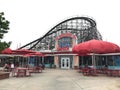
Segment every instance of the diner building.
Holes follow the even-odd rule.
[[[82,65],[80,64],[92,64],[92,61],[91,56],[80,56],[72,52],[72,49],[76,44],[84,42],[92,39],[101,40],[102,40],[102,36],[101,35],[97,29],[96,23],[94,19],[87,17],[75,17],[68,19],[61,22],[55,26],[44,35],[37,39],[19,48],[20,49],[27,49],[37,51],[42,53],[46,55],[38,60],[34,57],[30,57],[29,60],[29,64],[35,65],[36,61],[38,64],[42,64],[41,63],[45,65],[45,67],[55,67],[63,69],[67,69],[79,67]]]

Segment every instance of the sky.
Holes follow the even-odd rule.
[[[103,38],[104,41],[108,41],[116,44],[120,46],[120,22],[119,24],[120,18],[120,7],[119,0],[0,0],[0,12],[4,12],[6,20],[10,21],[10,29],[8,33],[4,35],[4,39],[1,40],[4,41],[8,41],[6,42],[12,41],[11,47],[9,48],[14,49],[15,49],[37,39],[45,34],[53,27],[59,23],[67,19],[78,16],[80,17],[83,16],[87,16],[92,18],[96,21],[98,30],[101,34]]]

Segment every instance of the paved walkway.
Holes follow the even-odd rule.
[[[36,73],[31,75],[33,76],[29,77],[22,77],[18,78],[14,77],[9,77],[11,78],[7,79],[0,80],[0,90],[120,90],[120,78],[116,77],[99,76],[91,77],[93,76],[84,76],[80,73],[79,73],[75,70],[68,70],[52,69],[46,69],[42,72],[44,73]]]

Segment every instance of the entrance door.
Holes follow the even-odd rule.
[[[64,69],[69,69],[70,67],[70,58],[69,58],[63,57],[65,58],[61,58],[61,68]]]

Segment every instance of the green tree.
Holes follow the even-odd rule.
[[[4,14],[3,12],[0,12],[0,51],[4,50],[6,48],[10,47],[11,43],[12,42],[4,42],[6,41],[2,42],[1,39],[3,39],[5,33],[8,33],[9,27],[9,21],[5,19]]]

